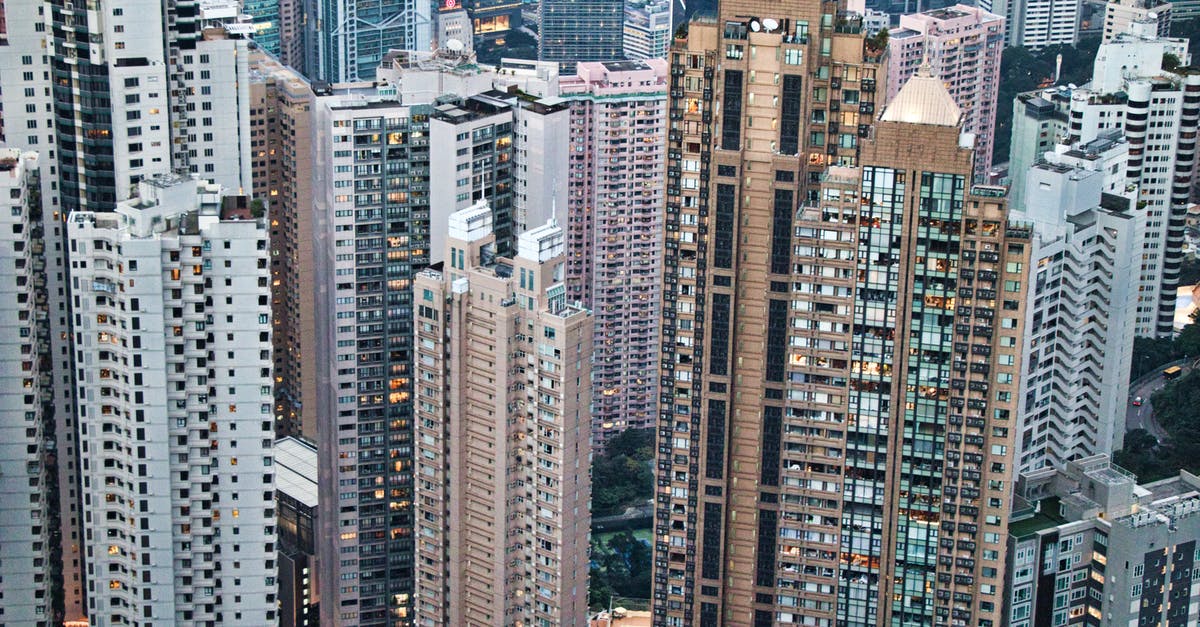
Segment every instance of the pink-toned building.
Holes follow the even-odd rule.
[[[662,235],[664,203],[668,68],[665,59],[578,63],[576,76],[559,79],[562,97],[571,102],[571,135],[568,188],[568,299],[581,302],[593,310],[596,325],[593,370],[593,437],[598,449],[606,439],[630,427],[653,427],[656,417]]]
[[[887,89],[887,102],[891,101],[921,64],[927,54],[935,76],[941,78],[963,113],[963,131],[976,134],[975,175],[984,175],[991,169],[1002,52],[1004,44],[1004,18],[979,8],[959,4],[954,6],[900,17],[899,27],[889,31],[889,51]]]
[[[416,619],[412,624],[421,627],[504,625],[586,627],[589,567],[590,491],[589,359],[593,326],[589,312],[566,301],[563,284],[564,232],[555,222],[520,233],[512,258],[497,256],[493,213],[486,200],[449,215],[444,262],[419,272],[414,279],[415,328],[416,488]]]

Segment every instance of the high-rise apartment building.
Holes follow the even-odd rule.
[[[6,31],[0,50],[0,117],[3,121],[4,139],[8,147],[38,152],[41,211],[29,214],[34,226],[42,230],[45,269],[41,274],[46,286],[50,359],[48,371],[52,379],[51,408],[54,424],[54,460],[57,467],[57,490],[46,490],[47,498],[58,498],[59,532],[56,541],[61,552],[63,604],[61,619],[74,620],[84,617],[83,588],[77,454],[78,443],[74,409],[73,354],[70,344],[70,321],[66,291],[65,226],[61,212],[51,71],[51,57],[46,48],[47,7],[43,2],[10,3],[5,7]]]
[[[576,0],[543,0],[538,3],[540,23],[539,27],[538,60],[559,63],[564,73],[568,75],[574,72],[575,63],[582,61],[610,61],[624,59],[624,0],[590,0],[583,2]]]
[[[1008,160],[1009,174],[1009,205],[1018,211],[1024,206],[1025,176],[1031,166],[1043,159],[1045,154],[1067,140],[1069,123],[1070,89],[1065,86],[1021,93],[1014,97]]]
[[[766,622],[773,622],[776,609],[777,526],[758,530],[759,504],[772,511],[760,517],[764,525],[779,524],[779,450],[784,391],[777,359],[768,380],[762,364],[766,345],[786,350],[788,300],[767,301],[771,289],[789,293],[793,279],[792,232],[797,203],[818,199],[821,176],[830,164],[858,165],[858,142],[869,135],[877,97],[881,99],[880,50],[867,57],[862,34],[853,32],[852,23],[835,30],[832,14],[823,19],[819,6],[797,3],[723,2],[718,18],[697,18],[680,28],[671,53],[664,262],[655,536],[654,620],[666,625]],[[813,549],[815,558],[825,558],[832,586],[838,548]],[[755,578],[756,537],[763,537],[763,579]],[[832,620],[835,598],[830,594],[817,609]],[[848,264],[854,253],[848,243],[840,254]],[[821,41],[828,42],[827,55],[821,55]],[[835,511],[820,520],[837,520]]]
[[[316,405],[315,365],[304,361],[304,341],[315,336],[312,279],[313,254],[312,211],[312,134],[314,94],[310,85],[295,71],[285,67],[268,55],[257,51],[252,57],[250,66],[253,181],[253,195],[266,209],[270,227],[272,286],[273,351],[276,401],[276,430],[279,435],[303,435],[315,441],[317,435],[316,412],[303,413],[303,407]]]
[[[589,416],[592,321],[587,310],[568,303],[565,287],[565,233],[553,223],[520,234],[513,257],[497,256],[492,209],[483,200],[450,216],[444,264],[415,276],[416,338],[417,458],[416,479],[418,576],[416,613],[418,625],[528,624],[586,626],[589,559],[591,423]]]
[[[672,36],[671,9],[671,0],[633,0],[625,4],[624,13],[624,42],[623,46],[625,58],[632,60],[639,59],[666,59]]]
[[[315,412],[322,418],[317,430],[322,478],[319,552],[330,570],[321,582],[322,623],[401,624],[411,623],[414,585],[413,538],[413,276],[442,253],[432,250],[435,233],[445,233],[451,213],[483,195],[511,198],[511,177],[528,155],[557,153],[522,145],[527,155],[518,154],[512,126],[543,110],[522,108],[519,90],[532,94],[557,82],[557,74],[517,68],[503,74],[460,58],[400,53],[380,73],[380,82],[322,88],[314,102],[313,239],[314,339],[303,351],[317,381]],[[514,233],[515,211],[492,208],[506,233]],[[431,168],[454,164],[446,176],[431,177]],[[566,142],[563,135],[546,140]]]
[[[115,212],[74,211],[68,218],[76,358],[89,622],[107,625],[143,623],[261,625],[276,621],[274,492],[269,280],[266,224],[250,217],[246,196],[224,196],[219,186],[166,175],[139,182],[136,198],[119,203]]]
[[[1168,336],[1174,332],[1175,297],[1184,240],[1183,233],[1190,196],[1191,176],[1196,163],[1194,135],[1200,127],[1200,74],[1163,69],[1164,54],[1171,53],[1186,64],[1189,59],[1186,40],[1158,37],[1154,21],[1141,21],[1131,24],[1131,30],[1100,46],[1095,60],[1092,80],[1085,88],[1072,90],[1069,114],[1070,130],[1066,143],[1070,145],[1089,142],[1110,129],[1121,128],[1127,141],[1129,158],[1124,173],[1127,183],[1138,186],[1137,210],[1142,224],[1144,251],[1137,276],[1139,297],[1134,332],[1140,336]]]
[[[309,79],[334,83],[372,80],[390,50],[426,52],[430,50],[432,38],[432,3],[425,0],[385,0],[364,4],[356,0],[306,0],[305,5],[304,35],[307,49],[304,68]]]
[[[172,87],[168,84],[163,12],[164,4],[159,0],[129,0],[106,3],[104,20],[84,4],[54,0],[45,4],[48,30],[64,34],[53,38],[53,49],[45,52],[50,56],[56,129],[61,202],[64,210],[111,211],[118,201],[129,197],[138,179],[170,170],[172,130],[168,100]]]
[[[409,105],[338,92],[319,96],[315,102],[313,184],[316,213],[313,225],[314,346],[303,350],[316,370],[317,405],[303,408],[318,415],[319,473],[318,554],[327,568],[321,580],[321,624],[411,625],[414,566],[412,547],[413,510],[412,281],[415,272],[429,263],[430,195],[429,119],[434,109],[429,104]]]
[[[1000,0],[989,3],[980,3],[981,8],[1005,17],[1005,47],[1024,47],[1035,51],[1053,45],[1062,45],[1073,46],[1079,38],[1081,0]]]
[[[1105,3],[1103,35],[1103,42],[1108,43],[1113,41],[1118,35],[1130,32],[1131,25],[1137,22],[1153,22],[1154,30],[1158,37],[1166,38],[1170,36],[1170,32],[1172,4],[1158,0],[1110,0]]]
[[[1066,462],[1062,467],[1021,474],[1018,482],[1007,553],[1009,580],[1005,590],[1006,607],[1003,624],[1015,627],[1032,627],[1043,624],[1102,624],[1155,627],[1195,624],[1200,618],[1200,545],[1200,478],[1183,471],[1176,477],[1140,485],[1134,476],[1101,455]]]
[[[643,61],[593,62],[578,63],[576,76],[560,80],[562,97],[571,102],[570,159],[563,178],[569,193],[567,226],[567,297],[593,310],[596,321],[592,403],[593,437],[597,444],[629,427],[654,427],[657,414],[658,383],[654,375],[659,357],[662,235],[666,148],[668,64],[664,58]]]
[[[47,627],[62,622],[53,605],[55,592],[61,593],[62,580],[54,577],[52,563],[61,558],[52,538],[59,530],[55,419],[52,401],[49,334],[44,257],[45,236],[38,215],[43,209],[40,193],[38,153],[0,147],[0,272],[0,318],[6,330],[0,342],[1,379],[4,392],[0,397],[0,497],[6,505],[0,509],[0,555],[0,623]]]
[[[1137,296],[1137,275],[1143,251],[1135,203],[1136,189],[1120,189],[1120,195],[1106,189],[1107,172],[1124,170],[1128,147],[1114,134],[1060,153],[1053,152],[1026,173],[1024,204],[1014,209],[1013,217],[1032,223],[1031,275],[1026,287],[1026,331],[1023,348],[1026,367],[1021,374],[1019,471],[1027,471],[1045,467],[1063,467],[1069,460],[1109,454],[1123,447]]]
[[[975,7],[960,4],[952,7],[901,16],[899,28],[890,30],[888,70],[888,100],[895,97],[905,82],[926,60],[933,68],[934,75],[941,79],[964,113],[964,130],[976,135],[976,176],[986,175],[991,168],[994,139],[996,108],[1000,78],[1001,55],[1004,45],[1004,18]]]
[[[657,469],[654,612],[661,625],[780,624],[872,625],[1001,624],[1004,534],[1009,508],[1029,232],[1008,223],[1003,188],[972,186],[974,146],[954,99],[926,67],[910,79],[876,122],[861,118],[863,140],[857,151],[845,150],[843,164],[825,167],[827,152],[814,150],[812,120],[857,98],[862,112],[862,80],[871,79],[862,40],[798,6],[723,5],[719,24],[694,22],[672,51],[673,74],[683,92],[671,97],[672,113],[683,118],[669,139],[663,351]],[[782,157],[776,143],[791,114],[807,129],[804,159]],[[797,99],[777,92],[792,83],[791,70],[808,81]],[[692,157],[702,164],[695,175],[678,166]],[[805,42],[829,41],[830,58]],[[802,37],[789,29],[805,21],[814,29]],[[712,118],[706,88],[722,106]]]

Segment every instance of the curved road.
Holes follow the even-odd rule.
[[[1144,429],[1161,441],[1166,439],[1167,433],[1154,419],[1154,413],[1150,399],[1153,394],[1165,386],[1169,382],[1162,377],[1161,371],[1167,367],[1174,365],[1182,365],[1184,375],[1192,370],[1200,361],[1193,362],[1182,360],[1158,368],[1153,374],[1147,375],[1130,386],[1126,423],[1126,432],[1139,428]],[[1143,397],[1143,405],[1133,407],[1132,400],[1139,396]]]

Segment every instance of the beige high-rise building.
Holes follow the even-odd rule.
[[[925,66],[911,78],[878,120],[872,119],[875,65],[853,22],[834,27],[835,8],[789,3],[723,2],[719,23],[693,21],[672,50],[671,117],[678,121],[669,136],[661,391],[656,490],[654,604],[655,624],[672,626],[801,624],[827,627],[957,625],[1000,626],[1006,526],[1009,509],[1029,232],[1008,222],[1003,188],[971,186],[974,144],[953,98]],[[800,149],[780,150],[798,118]]]
[[[494,256],[493,210],[483,201],[450,215],[445,262],[418,273],[414,281],[417,415],[416,440],[417,565],[416,618],[418,625],[586,625],[590,512],[590,358],[594,321],[589,311],[566,303],[564,283],[564,232],[554,222],[520,234],[513,259]]]
[[[310,84],[297,73],[262,51],[255,51],[250,59],[251,141],[254,198],[263,202],[270,228],[272,286],[273,350],[276,400],[274,412],[277,435],[302,435],[313,440],[317,437],[316,412],[303,413],[303,406],[316,407],[316,369],[303,361],[305,348],[311,349],[316,332],[314,327],[313,256],[312,135],[314,94]]]

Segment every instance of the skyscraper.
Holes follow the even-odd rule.
[[[492,209],[483,201],[451,215],[442,267],[423,271],[415,277],[417,320],[417,483],[418,625],[522,624],[586,625],[589,554],[591,422],[589,416],[592,321],[587,310],[567,303],[563,281],[565,277],[564,230],[552,223],[520,234],[514,257],[496,256]]]
[[[432,3],[424,0],[382,0],[367,2],[360,0],[306,0],[304,34],[308,47],[305,71],[310,79],[331,82],[369,81],[373,79],[385,56],[390,50],[429,51],[432,39]]]
[[[655,423],[658,386],[653,374],[657,364],[661,289],[662,213],[666,154],[668,65],[663,58],[643,61],[585,62],[577,64],[577,76],[561,79],[562,97],[571,103],[571,139],[569,169],[563,172],[563,182],[569,186],[567,282],[568,297],[592,309],[596,322],[592,404],[593,437],[597,444],[629,427],[648,428]]]
[[[1031,274],[1026,291],[1025,368],[1021,374],[1020,431],[1017,468],[1022,472],[1047,467],[1063,467],[1068,460],[1108,454],[1123,447],[1137,300],[1137,277],[1144,248],[1140,247],[1142,225],[1135,208],[1136,188],[1127,189],[1121,175],[1118,191],[1105,188],[1108,173],[1125,169],[1129,148],[1114,129],[1106,136],[1047,156],[1047,160],[1032,166],[1023,179],[1027,188],[1023,205],[1014,210],[1013,217],[1033,223]]]
[[[1002,188],[971,186],[973,138],[962,130],[962,112],[926,66],[913,76],[873,125],[866,119],[858,152],[846,150],[842,164],[824,167],[822,151],[803,160],[782,158],[771,148],[790,111],[786,95],[771,109],[780,82],[787,89],[789,77],[774,81],[775,63],[795,58],[810,61],[799,120],[812,121],[822,96],[859,94],[868,75],[862,39],[842,29],[817,30],[810,41],[830,39],[831,58],[792,47],[803,40],[767,11],[803,18],[800,7],[724,4],[720,24],[694,22],[672,51],[673,73],[684,89],[670,100],[683,125],[669,139],[667,245],[655,534],[655,617],[663,625],[792,623],[859,625],[999,624],[1013,449],[1029,232],[1008,224]],[[711,122],[702,93],[709,87],[722,107]],[[693,157],[701,163],[698,177],[675,165]],[[827,87],[812,77],[842,77]],[[798,171],[805,186],[790,189]]]
[[[1023,46],[1031,50],[1038,50],[1053,45],[1064,45],[1073,46],[1079,37],[1081,0],[1009,0],[990,3],[981,3],[981,8],[1005,17],[1005,47]]]
[[[525,157],[517,152],[514,126],[525,111],[515,87],[531,95],[558,83],[554,72],[484,70],[466,58],[400,52],[381,70],[379,82],[321,88],[314,103],[313,240],[314,339],[302,352],[315,365],[316,403],[303,409],[323,418],[317,428],[321,472],[319,554],[329,570],[321,581],[322,623],[411,624],[414,586],[414,404],[413,277],[445,251],[436,250],[454,212],[483,197],[509,200],[512,207],[493,207],[493,229],[505,233],[511,251],[516,216],[512,182]],[[523,145],[528,154],[552,152]],[[435,178],[430,170],[454,164]]]
[[[1200,74],[1181,70],[1171,71],[1162,66],[1166,54],[1172,54],[1186,65],[1189,60],[1187,40],[1158,37],[1155,20],[1133,22],[1130,32],[1117,35],[1112,41],[1102,44],[1097,52],[1092,80],[1084,88],[1072,90],[1069,114],[1070,130],[1066,143],[1070,145],[1089,142],[1114,127],[1122,130],[1129,145],[1129,157],[1124,172],[1127,183],[1138,187],[1137,210],[1143,223],[1144,251],[1137,276],[1139,296],[1134,332],[1139,336],[1170,336],[1174,331],[1175,297],[1181,260],[1187,208],[1190,200],[1190,183],[1197,156],[1194,135],[1200,128]]]
[[[575,63],[582,61],[608,61],[624,59],[623,25],[624,21],[624,0],[540,0],[539,5],[540,24],[539,29],[538,60],[559,62],[564,74],[573,73]]]
[[[679,29],[671,54],[666,200],[655,537],[655,621],[665,625],[771,622],[775,611],[776,527],[779,520],[779,442],[784,399],[783,368],[789,301],[768,294],[791,292],[793,231],[797,203],[819,199],[821,175],[829,164],[857,165],[859,140],[868,137],[879,92],[881,50],[868,50],[853,19],[835,30],[832,15],[822,16],[819,6],[799,2],[773,3],[722,2],[718,19],[697,18]],[[763,578],[755,578],[755,537],[763,537]],[[835,541],[823,554],[833,585],[838,548]],[[835,600],[831,595],[822,601],[830,618]],[[769,380],[761,362],[765,355],[772,363]],[[841,254],[849,262],[853,253],[848,240]],[[848,281],[849,269],[829,273]],[[837,520],[835,510],[818,519]],[[758,516],[759,503],[772,512]]]
[[[670,45],[672,35],[671,12],[671,0],[635,0],[626,3],[624,11],[624,54],[627,59],[665,59]]]
[[[54,454],[55,428],[51,386],[49,331],[47,319],[43,231],[37,216],[43,210],[40,199],[37,153],[0,147],[0,239],[0,269],[5,277],[0,282],[0,319],[7,330],[0,339],[0,363],[4,363],[0,401],[0,496],[6,504],[0,511],[0,561],[3,565],[0,623],[49,626],[57,623],[52,602],[55,590],[63,582],[54,580],[50,563],[57,552],[52,535],[58,532],[57,467]]]
[[[269,218],[271,244],[273,347],[276,405],[276,428],[279,435],[300,435],[315,440],[317,436],[316,412],[303,413],[304,405],[316,406],[315,364],[304,361],[305,340],[315,337],[313,290],[305,288],[312,282],[313,251],[312,216],[312,135],[314,94],[310,85],[295,71],[284,67],[268,55],[256,51],[251,58],[251,126],[253,130],[253,191],[255,199],[264,204]]]
[[[3,119],[4,139],[7,147],[39,153],[38,178],[40,182],[41,211],[30,213],[31,227],[43,230],[45,271],[41,273],[46,287],[50,358],[48,371],[52,380],[51,397],[57,471],[57,490],[47,490],[47,499],[57,496],[60,534],[54,540],[61,551],[63,604],[62,619],[73,620],[84,617],[83,596],[83,558],[80,545],[82,536],[78,481],[78,436],[75,420],[73,351],[70,346],[70,317],[66,295],[67,271],[59,182],[60,167],[57,160],[54,102],[50,75],[52,58],[45,48],[48,17],[45,3],[8,3],[5,8],[6,28],[4,43],[0,47],[0,115]]]
[[[975,7],[960,5],[900,17],[899,28],[890,30],[888,72],[888,99],[894,98],[908,78],[914,74],[920,64],[927,60],[933,68],[934,75],[942,79],[964,113],[964,131],[976,134],[976,175],[986,175],[991,166],[994,140],[996,108],[1000,79],[1001,54],[1004,42],[1004,18]]]
[[[267,234],[265,223],[251,218],[245,197],[224,195],[219,186],[169,175],[140,181],[136,198],[119,203],[116,212],[73,212],[68,218],[77,361],[78,406],[89,620],[101,624],[208,622],[235,625],[272,624],[276,610],[273,445]]]
[[[1130,26],[1135,22],[1153,22],[1155,26],[1155,32],[1158,37],[1168,37],[1170,32],[1172,4],[1158,0],[1110,0],[1105,3],[1103,38],[1103,43],[1108,43],[1114,40],[1118,35],[1129,32]]]

